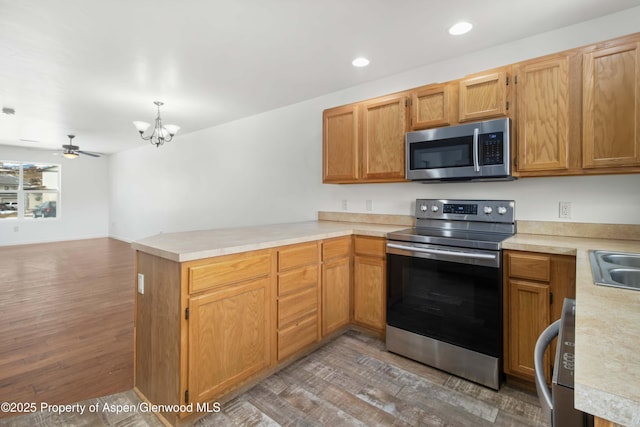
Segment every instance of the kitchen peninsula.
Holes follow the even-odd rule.
[[[312,350],[354,321],[353,313],[327,333],[323,317],[333,302],[356,297],[353,291],[338,290],[340,297],[333,298],[324,294],[331,284],[323,279],[346,280],[348,290],[350,280],[360,274],[379,285],[384,283],[384,240],[386,233],[411,226],[411,218],[398,216],[389,224],[319,220],[297,223],[161,234],[135,242],[138,273],[145,275],[143,293],[138,292],[136,302],[136,342],[135,385],[137,392],[153,403],[174,404],[214,400],[241,392],[243,388]],[[599,230],[613,228],[613,232],[573,234],[587,237],[563,237],[563,231],[536,228],[535,222],[518,222],[519,234],[502,243],[505,249],[576,256],[576,297],[577,301],[575,402],[578,409],[623,425],[640,425],[640,310],[640,292],[598,287],[593,284],[588,257],[588,249],[602,249],[640,253],[638,226],[620,226],[594,225]],[[278,347],[278,342],[296,334],[313,332],[314,341],[293,350]],[[164,419],[175,425],[190,419],[190,413],[162,413]],[[365,263],[366,270],[352,271],[354,258],[376,262]],[[206,365],[225,366],[223,371],[207,372]],[[202,328],[198,321],[226,326]],[[320,219],[343,219],[323,212]],[[226,315],[216,317],[215,308],[224,308]],[[380,327],[370,327],[372,331],[381,332]],[[203,344],[215,341],[215,348]],[[283,306],[289,300],[292,308]],[[326,270],[330,265],[340,268]]]
[[[193,419],[187,405],[229,398],[291,362],[309,353],[353,323],[367,328],[381,337],[385,332],[385,237],[387,233],[413,225],[401,216],[396,225],[327,221],[320,221],[162,234],[135,242],[138,279],[135,314],[134,388],[141,397],[155,404],[184,406],[180,411],[157,414],[173,426]]]

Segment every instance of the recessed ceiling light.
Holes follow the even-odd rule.
[[[471,23],[467,22],[458,22],[449,28],[449,33],[452,35],[460,35],[464,34],[468,32],[472,29],[473,25]]]
[[[371,62],[366,58],[362,57],[358,57],[352,61],[352,65],[355,67],[365,67]]]

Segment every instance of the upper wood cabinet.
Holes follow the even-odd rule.
[[[583,77],[583,168],[599,168],[625,166],[640,166],[640,138],[639,134],[640,116],[640,43],[636,41],[598,49],[584,54]]]
[[[409,124],[408,98],[406,93],[400,93],[327,110],[323,114],[323,183],[393,182],[405,181],[405,145],[404,138]]]
[[[428,85],[413,90],[411,94],[411,129],[415,130],[452,125],[457,122],[458,104],[458,85],[454,83]]]
[[[323,183],[394,182],[404,181],[405,155],[404,133],[408,130],[417,130],[506,117],[512,118],[512,162],[514,175],[519,177],[633,173],[640,173],[640,32],[631,35],[526,61],[479,73],[457,80],[423,86],[404,92],[324,111],[323,158]]]
[[[358,104],[354,104],[325,110],[323,114],[323,182],[328,183],[350,182],[359,179],[359,133]]]
[[[528,176],[574,175],[640,172],[640,68],[640,36],[634,35],[513,65],[517,101],[516,174],[523,177]]]
[[[459,81],[459,122],[475,121],[507,116],[508,112],[508,97],[509,93],[508,88],[508,74],[506,68],[498,70],[472,75]]]
[[[570,116],[570,98],[575,103],[576,97],[570,93],[570,56],[560,56],[521,63],[514,66],[513,72],[517,94],[517,119],[516,123],[517,159],[517,169],[524,176],[523,172],[545,170],[567,170],[569,166]],[[573,112],[578,113],[577,109],[573,106]]]
[[[362,179],[366,181],[370,180],[383,181],[403,181],[405,177],[405,134],[408,129],[407,125],[409,121],[407,96],[404,94],[392,95],[364,102],[361,107],[362,117]]]

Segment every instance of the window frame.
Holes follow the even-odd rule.
[[[62,165],[57,163],[29,161],[0,160],[0,164],[9,164],[18,165],[18,188],[15,190],[10,190],[0,189],[0,194],[15,194],[17,203],[17,216],[4,218],[0,217],[0,221],[8,220],[21,221],[25,220],[32,221],[36,219],[34,216],[26,216],[26,197],[30,194],[55,194],[56,206],[56,213],[55,217],[42,217],[43,220],[55,221],[61,218],[61,196],[62,192],[61,185]],[[53,166],[57,167],[57,184],[55,189],[25,189],[24,175],[25,166],[34,166],[38,167],[45,166]]]

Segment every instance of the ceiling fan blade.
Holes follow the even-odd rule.
[[[97,153],[95,153],[84,151],[76,150],[77,153],[94,157],[101,157],[101,155]]]

